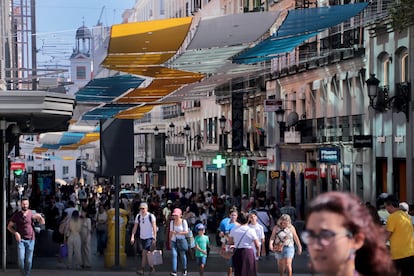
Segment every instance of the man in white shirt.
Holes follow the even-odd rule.
[[[142,246],[142,253],[141,268],[136,271],[138,275],[144,275],[144,269],[148,261],[147,257],[147,253],[155,248],[157,235],[156,217],[152,214],[148,212],[148,207],[147,203],[143,202],[140,205],[140,212],[137,214],[131,236],[131,241],[130,239],[131,244],[135,244],[135,236],[139,227],[139,234],[140,242]],[[150,274],[155,272],[153,265],[150,269]]]

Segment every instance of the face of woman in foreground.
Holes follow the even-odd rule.
[[[354,264],[351,260],[356,249],[360,247],[356,245],[353,238],[348,230],[343,226],[345,218],[341,215],[336,213],[325,211],[318,212],[315,212],[310,215],[307,222],[306,228],[309,233],[309,238],[308,247],[313,268],[317,272],[327,274],[335,273],[342,270],[348,270],[344,267]]]

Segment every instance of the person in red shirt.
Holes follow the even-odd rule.
[[[35,242],[35,233],[33,225],[33,220],[37,220],[40,224],[44,225],[45,221],[42,215],[38,213],[33,213],[29,208],[29,200],[26,196],[21,199],[21,210],[13,214],[9,222],[7,227],[8,231],[12,233],[17,243],[18,253],[18,265],[22,275],[30,275],[32,267],[33,254],[34,250]]]

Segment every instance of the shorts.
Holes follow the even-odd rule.
[[[150,239],[140,239],[141,241],[142,249],[148,251],[152,250],[151,249],[153,238],[148,238]]]
[[[198,265],[204,265],[206,264],[207,256],[196,256],[196,261]]]
[[[284,259],[293,259],[295,253],[295,249],[294,246],[284,246],[282,252],[278,253],[275,253],[275,256],[277,260]]]

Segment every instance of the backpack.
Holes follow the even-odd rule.
[[[139,237],[140,235],[140,224],[139,222],[141,218],[141,214],[138,214],[138,227],[136,232],[136,236]],[[153,214],[149,212],[148,211],[149,217],[149,221],[152,225],[153,218]]]

